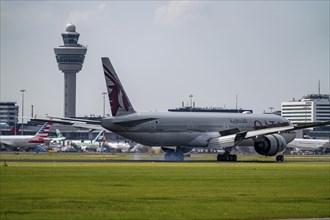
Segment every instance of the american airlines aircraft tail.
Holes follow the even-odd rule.
[[[102,61],[105,78],[108,95],[110,101],[112,116],[114,117],[119,115],[123,115],[130,114],[135,112],[125,91],[113,67],[108,58],[102,58]]]
[[[30,139],[28,143],[33,144],[40,144],[44,143],[45,138],[49,137],[48,136],[51,124],[51,123],[47,122],[49,123],[45,123],[35,135]]]

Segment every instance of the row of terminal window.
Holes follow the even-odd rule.
[[[84,60],[85,56],[83,55],[56,55],[57,62],[59,63],[74,62],[84,62]]]

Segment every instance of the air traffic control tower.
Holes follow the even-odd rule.
[[[76,26],[70,23],[66,25],[65,32],[61,34],[63,39],[64,44],[63,46],[59,46],[54,49],[59,70],[61,70],[64,74],[64,117],[76,117],[76,75],[82,68],[82,67],[87,49],[85,46],[78,44],[78,39],[80,34],[76,32]]]

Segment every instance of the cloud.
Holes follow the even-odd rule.
[[[90,15],[91,14],[87,12],[83,12],[85,13],[78,11],[80,10],[72,10],[74,11],[70,11],[69,14],[68,18],[67,23],[78,23],[80,21],[87,21]]]
[[[106,3],[102,3],[98,5],[97,8],[99,11],[105,10],[103,9],[106,7]]]
[[[183,23],[191,17],[191,10],[196,4],[196,2],[190,1],[176,1],[174,0],[169,2],[169,3],[158,8],[154,11],[154,18],[156,23],[164,25],[170,25],[175,24],[173,25],[178,25]]]
[[[89,20],[91,17],[96,16],[97,16],[99,12],[103,11],[106,7],[107,6],[106,3],[102,3],[96,6],[98,7],[95,8],[91,8],[91,10],[87,10],[83,11],[77,10],[70,11],[69,14],[67,21],[67,23],[77,23],[81,21],[85,22]]]

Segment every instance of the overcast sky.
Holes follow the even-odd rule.
[[[140,1],[1,1],[1,101],[14,101],[21,107],[21,89],[25,89],[24,115],[31,116],[31,105],[34,105],[34,114],[42,118],[46,114],[63,117],[64,74],[58,70],[53,48],[63,44],[61,34],[65,29],[66,24],[70,22],[76,25],[76,31],[80,33],[79,43],[89,46],[82,71],[77,74],[77,116],[81,116],[93,114],[102,116],[103,106],[102,92],[106,91],[101,64],[101,57],[106,56],[110,58],[123,84],[133,106],[138,111],[165,111],[169,108],[180,107],[182,101],[189,102],[189,95],[193,94],[196,106],[235,108],[235,96],[238,95],[238,107],[242,108],[253,109],[256,114],[273,107],[279,111],[281,101],[289,101],[294,97],[298,99],[305,95],[318,92],[318,80],[321,80],[321,93],[329,93],[329,1]],[[109,113],[109,101],[106,100],[106,112]]]

